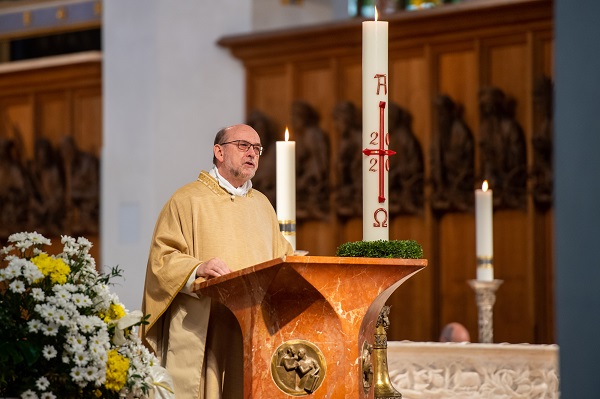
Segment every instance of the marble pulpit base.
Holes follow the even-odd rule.
[[[244,356],[244,398],[288,399],[292,396],[307,396],[311,398],[344,399],[373,398],[373,388],[365,389],[363,382],[363,348],[366,342],[373,346],[375,327],[379,314],[387,299],[404,281],[427,265],[427,260],[386,259],[301,256],[290,256],[254,266],[194,285],[194,291],[220,301],[232,311],[241,326]]]
[[[507,344],[445,343],[390,341],[387,348],[388,366],[390,379],[397,390],[402,393],[404,399],[472,399],[476,398],[497,399],[559,399],[558,345]]]

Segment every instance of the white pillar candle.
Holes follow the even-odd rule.
[[[289,131],[286,127],[285,136],[285,141],[276,141],[276,210],[281,232],[296,251],[296,184],[295,161],[295,141],[289,141]]]
[[[482,189],[476,189],[475,194],[476,228],[476,246],[477,268],[477,280],[484,281],[494,281],[493,258],[493,191],[489,189],[487,180],[483,182]]]
[[[377,21],[377,12],[375,8],[375,21],[363,21],[362,26],[362,89],[363,133],[362,137],[363,151],[363,162],[362,166],[363,182],[363,240],[367,241],[384,240],[389,240],[388,201],[388,178],[389,162],[387,146],[389,142],[388,131],[388,21]]]

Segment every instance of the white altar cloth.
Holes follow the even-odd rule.
[[[472,399],[476,398],[495,399],[559,399],[558,345],[452,343],[389,341],[387,351],[389,376],[394,387],[403,395],[403,399]]]

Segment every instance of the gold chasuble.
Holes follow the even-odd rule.
[[[225,398],[236,396],[243,391],[243,380],[231,381],[223,380],[223,369],[235,364],[241,374],[242,355],[241,345],[228,338],[234,335],[241,341],[237,322],[231,313],[218,303],[211,303],[210,298],[181,292],[190,277],[200,263],[215,257],[220,258],[234,271],[266,261],[292,254],[292,247],[280,232],[277,217],[271,204],[262,193],[251,189],[245,197],[232,195],[219,186],[218,182],[203,170],[196,181],[188,184],[176,191],[163,208],[158,218],[150,249],[142,308],[144,313],[150,315],[149,324],[141,329],[144,342],[157,356],[173,377],[176,399],[205,399],[219,398],[221,389]]]

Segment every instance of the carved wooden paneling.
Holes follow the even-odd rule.
[[[495,337],[496,341],[547,343],[553,342],[552,223],[552,205],[542,208],[533,200],[531,172],[535,155],[533,139],[541,134],[549,119],[534,109],[536,81],[544,76],[551,80],[553,73],[553,2],[549,0],[494,0],[483,2],[466,2],[418,12],[403,12],[386,15],[381,19],[389,20],[389,99],[412,117],[410,128],[422,149],[424,158],[424,205],[418,214],[399,214],[390,219],[390,239],[415,239],[423,245],[430,266],[402,286],[390,299],[392,322],[388,339],[436,340],[442,326],[451,321],[464,322],[473,337],[477,337],[477,312],[474,293],[466,281],[475,278],[475,223],[472,201],[461,197],[450,207],[435,207],[435,178],[440,168],[460,170],[460,151],[470,145],[474,161],[466,164],[472,180],[466,180],[466,195],[480,185],[484,167],[490,155],[482,151],[482,133],[495,132],[481,110],[481,90],[495,90],[514,104],[513,112],[501,117],[517,137],[521,131],[526,163],[520,176],[526,179],[525,199],[517,205],[506,202],[495,209],[494,230],[496,278],[505,280],[498,292],[495,310]],[[362,239],[362,219],[337,212],[335,200],[339,155],[344,148],[342,131],[333,124],[333,109],[346,100],[361,110],[361,22],[354,20],[289,30],[225,37],[218,42],[244,63],[247,73],[247,110],[259,109],[280,126],[288,125],[292,103],[300,99],[315,108],[321,117],[319,126],[330,138],[332,151],[329,169],[333,186],[330,214],[323,220],[298,221],[297,247],[316,255],[332,255],[340,243]],[[432,156],[450,150],[455,163],[433,163]],[[454,138],[452,151],[439,137],[442,131]],[[500,140],[496,145],[501,155],[512,149]],[[536,180],[544,175],[537,167]],[[499,199],[505,189],[496,188]],[[442,94],[446,105],[440,106]]]
[[[1,203],[0,212],[3,218],[11,223],[1,223],[0,240],[4,241],[11,232],[35,230],[60,243],[60,234],[84,235],[94,243],[92,254],[100,265],[98,236],[99,214],[99,169],[98,160],[102,143],[102,117],[101,58],[100,53],[92,52],[0,65],[0,139],[3,144],[12,148],[9,164],[3,164],[4,171],[16,167],[21,170],[19,179],[23,182],[25,196],[19,210],[23,217],[11,218],[10,202],[15,203],[14,199]]]
[[[96,86],[94,87],[82,88],[74,90],[72,94],[73,100],[73,111],[71,115],[73,125],[72,132],[79,148],[84,151],[94,154],[98,156],[100,154],[102,143],[102,95],[100,87]]]

